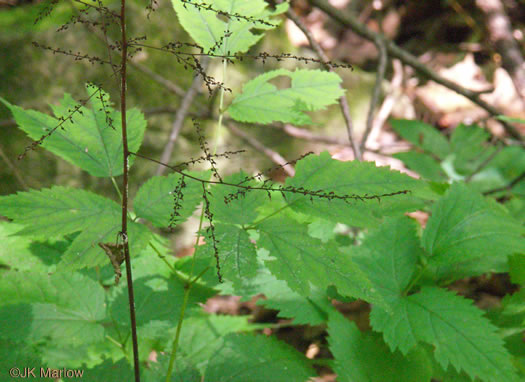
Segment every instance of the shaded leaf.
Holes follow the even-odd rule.
[[[315,372],[305,357],[290,346],[272,337],[229,334],[224,341],[224,347],[215,353],[210,360],[205,375],[204,381],[214,382],[229,381],[275,382],[306,381],[311,377],[315,376]]]
[[[31,110],[27,111],[17,106],[12,105],[0,97],[0,101],[4,103],[11,111],[19,127],[28,134],[31,139],[38,140],[60,124],[60,128],[57,129],[43,141],[42,146],[48,150],[95,176],[102,177],[114,177],[123,173],[123,159],[121,120],[120,112],[111,108],[108,94],[92,85],[86,87],[91,106],[90,110],[75,101],[69,94],[65,94],[61,104],[57,106],[52,106],[56,118]],[[143,114],[138,109],[129,109],[127,113],[127,130],[129,151],[137,152],[141,144],[146,125]],[[133,162],[134,156],[129,157],[130,166]]]
[[[432,215],[429,219],[422,238],[423,245],[430,256],[428,260],[433,269],[432,274],[438,279],[456,279],[467,276],[472,276],[491,271],[498,272],[507,271],[507,256],[511,254],[525,251],[524,228],[514,220],[499,207],[491,204],[480,195],[461,183],[454,183],[446,195],[433,206]]]
[[[336,285],[340,294],[361,298],[370,302],[384,304],[372,287],[372,283],[358,266],[354,263],[349,256],[340,252],[334,242],[323,243],[319,240],[309,236],[307,226],[300,224],[288,217],[281,216],[268,219],[257,226],[260,231],[260,238],[257,244],[269,251],[269,259],[264,263],[275,277],[286,282],[291,289],[304,296],[309,296],[311,291],[310,284],[324,290],[330,285]]]
[[[336,311],[331,315],[328,324],[328,342],[330,346],[330,350],[335,359],[334,371],[338,374],[338,381],[345,382],[414,382],[429,381],[432,376],[432,368],[431,363],[425,354],[418,349],[415,349],[404,356],[398,351],[391,352],[381,338],[370,332],[361,333],[354,322],[349,321]]]
[[[100,322],[105,318],[104,290],[98,283],[77,273],[71,274],[55,274],[51,276],[42,273],[30,272],[8,272],[0,275],[0,289],[2,293],[0,299],[0,319],[3,323],[0,329],[0,337],[15,340],[24,340],[28,342],[38,342],[46,339],[64,344],[84,344],[102,341],[104,337],[104,330]],[[24,316],[24,320],[19,319]]]
[[[212,211],[216,220],[232,224],[248,224],[254,221],[258,214],[256,210],[264,202],[267,197],[265,192],[256,190],[250,191],[244,190],[236,187],[219,184],[211,187],[210,191],[212,194],[209,198]],[[240,172],[224,178],[224,182],[235,184],[240,184],[244,186],[254,186],[258,184],[253,181],[244,182],[247,176],[244,172]],[[225,204],[225,197],[232,200]],[[230,198],[233,194],[237,197]]]
[[[392,350],[399,349],[403,354],[407,354],[418,342],[424,342],[434,346],[434,355],[439,364],[446,370],[451,363],[457,370],[464,370],[471,378],[478,377],[483,381],[496,382],[517,380],[514,368],[511,362],[509,352],[503,347],[503,341],[497,333],[497,328],[491,324],[489,320],[483,317],[483,312],[472,305],[472,301],[460,297],[451,292],[434,287],[424,287],[419,293],[406,297],[399,298],[392,306],[392,314],[387,313],[379,307],[374,307],[371,314],[371,323],[374,330],[383,332],[384,338]]]
[[[144,218],[148,220],[157,227],[168,227],[174,210],[174,192],[181,179],[181,174],[172,174],[167,176],[156,176],[152,177],[141,186],[133,202],[133,206],[137,216]],[[192,215],[195,209],[202,199],[202,187],[200,182],[185,177],[186,186],[182,190],[183,199],[179,200],[182,207],[178,211],[177,222],[182,222]],[[188,172],[188,174],[205,180],[209,180],[209,172]]]

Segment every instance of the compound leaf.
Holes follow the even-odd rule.
[[[134,200],[133,207],[137,215],[148,220],[157,227],[168,227],[174,210],[174,200],[175,196],[174,192],[181,182],[181,174],[171,174],[167,176],[154,176],[141,186]],[[202,199],[202,187],[200,182],[184,177],[185,186],[181,190],[182,199],[178,198],[181,206],[177,211],[179,215],[175,217],[177,223],[182,222],[190,216]],[[209,172],[188,172],[188,174],[205,180],[209,179]]]
[[[215,225],[215,236],[220,262],[221,273],[224,278],[231,281],[235,284],[241,284],[244,279],[249,279],[255,276],[258,268],[256,250],[254,245],[250,240],[248,233],[244,230],[234,225],[224,224],[219,223]],[[209,234],[206,239],[206,245],[201,249],[205,251],[205,255],[209,258],[214,256],[213,242]]]
[[[326,195],[332,192],[336,195],[343,196],[347,195],[355,197],[347,201],[334,198],[324,198],[304,196],[299,193],[285,193],[286,201],[296,211],[332,221],[359,227],[372,227],[380,224],[384,216],[395,215],[421,208],[424,204],[421,198],[434,198],[434,194],[429,189],[426,183],[395,171],[391,171],[386,167],[376,167],[372,162],[342,162],[331,158],[330,153],[324,152],[319,155],[310,155],[296,163],[296,176],[287,179],[286,186],[298,189],[303,188],[307,190],[319,191]],[[360,197],[394,193],[407,190],[407,194],[403,194],[379,198],[364,199]]]
[[[265,264],[275,277],[286,282],[291,289],[304,296],[309,296],[311,291],[310,284],[324,290],[330,285],[335,285],[340,293],[344,295],[361,298],[370,302],[385,304],[372,287],[372,283],[357,265],[353,263],[349,256],[340,252],[333,241],[325,243],[308,235],[308,227],[284,215],[266,220],[257,226],[260,232],[259,246],[269,251],[270,258],[265,260]]]
[[[392,350],[398,349],[405,355],[419,342],[423,342],[433,345],[435,349],[434,355],[439,364],[446,370],[450,363],[458,370],[463,370],[472,378],[478,377],[483,381],[491,382],[508,381],[516,381],[516,375],[508,352],[503,345],[503,341],[497,333],[497,328],[491,324],[489,320],[483,317],[483,312],[472,305],[472,301],[460,297],[451,292],[435,287],[423,287],[420,292],[406,297],[402,297],[392,304],[392,314],[387,313],[379,307],[373,307],[371,315],[371,323],[374,330],[383,332],[384,338]]]
[[[231,116],[238,121],[267,124],[276,121],[293,123],[301,125],[311,123],[311,118],[304,112],[318,110],[334,103],[344,93],[340,85],[342,81],[338,74],[316,70],[297,70],[293,72],[283,69],[278,69],[261,75],[250,81],[243,86],[243,92],[234,99],[228,110]],[[291,87],[284,89],[279,89],[268,81],[280,76],[288,76],[291,80]]]
[[[422,238],[423,246],[429,254],[429,263],[434,269],[434,276],[439,279],[455,279],[467,276],[472,276],[491,271],[500,272],[507,270],[507,256],[525,251],[525,240],[523,236],[525,231],[522,226],[499,208],[491,204],[479,194],[469,189],[465,184],[455,183],[451,187],[447,194],[434,205]]]
[[[266,193],[256,190],[251,191],[232,186],[220,185],[213,186],[210,190],[212,194],[209,198],[212,211],[214,215],[214,220],[216,220],[231,224],[249,224],[256,218],[258,214],[256,210],[266,199]],[[257,183],[253,181],[244,181],[247,177],[246,173],[240,172],[224,178],[224,181],[231,184],[239,184],[245,186],[255,186]],[[226,204],[225,198],[231,199]]]
[[[0,196],[0,214],[12,219],[17,223],[26,226],[17,234],[24,235],[32,235],[56,237],[83,230],[97,225],[101,216],[112,215],[117,215],[121,212],[119,205],[113,201],[87,191],[67,187],[55,186],[49,189],[33,190],[26,192],[19,192],[15,195]]]
[[[104,335],[104,329],[100,322],[105,316],[105,295],[103,287],[87,277],[77,273],[48,275],[44,273],[28,272],[7,272],[0,275],[0,289],[2,293],[0,299],[0,317],[2,324],[0,331],[0,337],[33,342],[47,339],[64,344],[74,344],[78,345],[103,341]],[[21,325],[21,317],[25,317]]]
[[[61,104],[53,107],[55,118],[39,112],[31,110],[27,111],[4,100],[0,99],[11,111],[19,127],[28,134],[31,139],[38,140],[60,125],[56,130],[43,140],[42,146],[57,155],[97,177],[109,177],[121,175],[123,171],[123,156],[121,122],[120,112],[111,108],[108,95],[99,88],[93,85],[86,85],[87,91],[91,105],[89,109],[75,101],[69,94],[65,94]],[[143,114],[137,109],[127,110],[127,125],[129,150],[134,152],[138,150],[141,144],[146,125]],[[132,155],[129,159],[131,165],[134,159]]]
[[[279,25],[279,20],[270,19],[271,16],[279,15],[288,9],[288,3],[278,4],[273,11],[266,10],[267,4],[262,0],[200,0],[193,5],[190,1],[183,2],[178,0],[172,0],[172,4],[183,27],[204,51],[220,55],[233,55],[239,52],[245,52],[265,35],[252,33],[251,29],[272,29]],[[220,11],[227,20],[223,21],[218,16]]]
[[[368,276],[376,289],[386,301],[396,300],[408,285],[413,275],[418,260],[423,254],[417,234],[415,222],[406,217],[388,219],[377,229],[368,233],[360,247],[355,247],[353,259]]]
[[[328,342],[330,346],[330,350],[335,359],[334,371],[338,374],[338,381],[345,382],[394,382],[401,381],[412,382],[429,381],[432,376],[432,365],[424,353],[415,349],[405,356],[398,351],[391,352],[381,338],[370,332],[360,332],[355,323],[346,319],[339,312],[331,313],[328,323]]]
[[[137,325],[141,326],[153,320],[175,322],[179,319],[181,306],[184,298],[185,286],[184,282],[174,277],[169,278],[157,277],[144,277],[134,281],[135,296],[137,317]],[[127,292],[122,288],[110,307],[111,315],[119,325],[129,328],[129,305]],[[187,303],[189,310],[195,310],[198,302],[204,302],[213,295],[213,291],[197,284],[192,287],[192,292]]]

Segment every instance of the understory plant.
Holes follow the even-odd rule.
[[[103,88],[111,83],[86,83],[86,98],[79,102],[66,92],[58,105],[51,105],[53,115],[21,108],[0,97],[22,130],[34,141],[20,157],[29,161],[33,150],[40,146],[93,176],[114,184],[114,195],[99,195],[88,190],[59,185],[0,196],[0,249],[0,372],[3,381],[12,368],[41,367],[66,380],[68,370],[82,370],[84,381],[307,381],[328,368],[338,375],[338,381],[519,381],[525,377],[523,338],[525,295],[519,286],[525,282],[525,183],[518,179],[525,169],[524,147],[495,145],[482,127],[460,125],[448,139],[433,127],[417,121],[392,120],[396,132],[414,145],[411,151],[394,155],[421,176],[417,179],[371,162],[339,161],[326,152],[306,154],[293,161],[295,173],[282,183],[272,180],[268,171],[223,173],[216,161],[250,153],[217,150],[217,139],[226,117],[248,125],[277,123],[312,124],[312,113],[335,103],[344,92],[338,74],[316,69],[275,69],[252,78],[238,90],[227,87],[228,64],[244,59],[321,63],[317,60],[289,55],[248,54],[248,50],[276,26],[289,4],[283,3],[270,8],[263,0],[172,1],[176,16],[194,43],[172,42],[156,47],[126,33],[126,0],[118,7],[98,1],[87,1],[71,22],[101,27],[111,56],[118,52],[121,62],[45,47],[56,52],[109,65],[119,82],[120,102],[117,108]],[[202,78],[208,89],[218,91],[219,105],[214,128],[209,139],[198,118],[190,125],[198,133],[202,156],[174,165],[151,158],[139,151],[148,127],[142,110],[126,107],[126,64],[141,48],[165,51]],[[323,357],[311,358],[271,334],[279,324],[252,322],[251,317],[207,314],[201,306],[216,295],[236,295],[244,301],[263,295],[257,303],[298,325],[318,328]],[[502,306],[487,313],[449,287],[462,278],[508,272],[516,292],[504,298]],[[173,257],[165,235],[194,215],[200,220],[192,256]],[[129,169],[151,161],[166,168],[170,175],[151,177],[129,196]],[[359,300],[370,305],[369,326],[347,319],[335,306]],[[208,74],[200,60],[204,55],[223,62],[220,82]],[[108,42],[107,29],[116,21],[120,32],[119,43]],[[426,221],[416,220],[409,212],[425,213]],[[283,78],[289,80],[289,86],[275,86]],[[99,24],[93,24],[91,12],[99,16]]]

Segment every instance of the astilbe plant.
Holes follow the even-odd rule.
[[[109,54],[107,59],[35,43],[36,47],[111,68],[110,78],[119,78],[120,110],[115,110],[103,88],[110,83],[86,84],[87,98],[77,103],[68,93],[53,109],[54,116],[20,108],[0,98],[25,133],[34,141],[20,157],[29,160],[32,151],[41,146],[93,176],[112,180],[121,204],[89,191],[59,186],[0,197],[0,213],[13,221],[0,223],[0,236],[22,253],[1,256],[0,299],[2,370],[33,363],[53,368],[85,368],[85,380],[180,381],[306,381],[317,374],[313,366],[329,365],[342,381],[429,381],[432,377],[508,381],[519,380],[518,372],[497,326],[468,300],[444,288],[458,278],[508,270],[508,256],[521,265],[525,248],[522,225],[476,190],[460,182],[451,185],[414,178],[368,162],[334,160],[328,153],[306,154],[275,169],[295,165],[295,175],[281,184],[270,179],[266,170],[252,176],[241,171],[224,177],[216,159],[246,155],[243,151],[217,152],[217,140],[209,144],[197,118],[192,121],[203,155],[174,166],[139,153],[147,124],[141,111],[126,107],[127,63],[141,48],[169,52],[180,65],[201,77],[210,94],[219,91],[219,111],[215,130],[221,129],[226,115],[241,123],[312,123],[309,113],[335,103],[343,93],[340,76],[332,72],[305,69],[268,71],[246,83],[239,94],[226,86],[227,65],[245,59],[279,62],[286,59],[344,69],[349,66],[290,54],[246,53],[264,34],[252,33],[276,28],[289,5],[283,2],[270,10],[262,0],[172,1],[180,23],[195,42],[170,42],[158,47],[146,44],[143,37],[129,37],[126,28],[126,1],[121,0],[118,9],[99,1],[79,2],[85,6],[60,30],[79,24],[102,32]],[[327,362],[310,360],[282,341],[255,333],[261,328],[243,316],[205,315],[199,305],[217,293],[238,295],[245,299],[264,293],[266,299],[258,302],[300,325],[327,325],[327,342],[334,359]],[[201,218],[195,240],[195,253],[189,258],[173,258],[158,229],[175,228],[198,210]],[[374,331],[361,331],[335,308],[331,301],[360,299],[371,304],[370,323]],[[139,187],[130,209],[129,168],[139,160],[156,163],[172,172],[167,176],[154,176]],[[222,82],[208,75],[200,60],[207,56],[223,61]],[[336,223],[363,230],[358,245],[348,245],[347,236],[336,234]],[[404,213],[424,209],[432,212],[424,230]],[[521,291],[507,299],[503,313],[517,318]],[[290,88],[278,89],[269,81],[283,76],[291,79]],[[111,43],[107,31],[114,22],[120,27],[120,40]],[[51,265],[43,260],[42,243],[56,256]],[[191,166],[209,164],[209,170],[193,170]],[[227,91],[234,97],[226,108]],[[28,318],[22,325],[18,317],[23,314]],[[151,2],[147,8],[151,13],[157,6]],[[513,341],[516,330],[504,338]],[[122,281],[121,264],[127,272]]]

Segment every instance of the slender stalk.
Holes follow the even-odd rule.
[[[179,319],[177,326],[175,338],[172,345],[172,349],[168,366],[166,377],[166,382],[169,382],[171,379],[171,375],[173,371],[174,362],[176,358],[176,355],[178,348],[179,339],[186,308],[188,301],[192,285],[197,281],[197,278],[190,282],[185,285],[185,291]],[[197,236],[194,246],[194,251],[192,265],[189,277],[191,278],[194,270],[196,254],[201,232],[204,219],[204,206],[202,209]]]
[[[127,136],[126,106],[127,54],[128,43],[126,33],[126,0],[121,0],[120,18],[121,34],[121,65],[120,69],[121,79],[120,99],[122,132],[123,154],[123,181],[122,204],[122,221],[120,234],[123,240],[124,251],[128,292],[133,352],[135,382],[140,382],[140,370],[138,348],[138,343],[136,327],[135,304],[132,275],[128,237],[127,226],[128,204],[128,190],[129,156],[129,152]]]
[[[111,180],[113,185],[119,197],[119,200],[122,201],[122,193],[121,193],[119,188],[114,177],[112,175]]]

